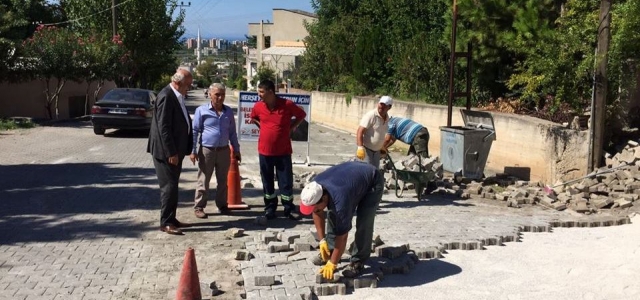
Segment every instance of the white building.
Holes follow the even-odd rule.
[[[247,81],[249,89],[256,89],[251,84],[251,80],[257,72],[259,66],[264,65],[268,66],[276,71],[278,86],[286,85],[286,78],[283,78],[283,74],[292,66],[297,64],[297,58],[303,54],[306,49],[303,40],[309,35],[304,24],[317,21],[317,15],[300,10],[293,10],[277,8],[273,10],[273,22],[269,23],[262,22],[256,23],[249,23],[249,31],[248,35],[256,37],[257,44],[255,49],[247,49]]]

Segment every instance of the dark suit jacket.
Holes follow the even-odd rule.
[[[189,116],[189,122],[186,121],[179,101],[175,94],[169,85],[159,92],[156,100],[154,113],[149,135],[147,152],[152,154],[153,157],[159,159],[165,159],[177,154],[181,156],[185,156],[191,153],[193,138],[192,140],[191,119]]]

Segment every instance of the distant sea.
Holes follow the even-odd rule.
[[[244,35],[236,36],[223,36],[205,35],[201,35],[201,39],[206,39],[206,40],[214,38],[218,39],[220,38],[222,39],[231,41],[236,40],[246,40],[245,36]],[[180,38],[185,40],[191,38],[197,38],[197,35],[186,34]]]

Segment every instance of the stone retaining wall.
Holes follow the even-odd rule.
[[[587,174],[588,140],[588,131],[578,131],[565,128],[555,123],[526,116],[494,112],[493,116],[496,129],[497,140],[493,142],[489,155],[486,168],[496,172],[518,173],[522,176],[530,175],[528,180],[548,183],[576,178]],[[312,92],[311,117],[312,121],[337,129],[355,133],[360,119],[364,113],[376,107],[377,99],[370,97],[352,97],[348,104],[346,96],[342,94],[322,92]],[[429,150],[432,155],[440,155],[440,126],[445,126],[447,119],[447,106],[405,102],[394,98],[394,105],[390,111],[391,115],[407,117],[416,121],[428,128],[431,136],[429,146]],[[452,126],[464,125],[458,107],[453,108]]]

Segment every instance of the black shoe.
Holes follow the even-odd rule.
[[[302,218],[300,214],[293,212],[285,212],[284,215],[287,218],[291,220],[297,221],[301,219]]]
[[[271,220],[276,218],[275,211],[270,209],[265,211],[265,217],[268,219],[266,220]]]
[[[364,265],[360,262],[352,262],[342,271],[342,275],[347,278],[354,278],[360,275],[364,269]]]
[[[221,207],[223,208],[218,208],[217,210],[219,214],[224,215],[229,215],[231,214],[231,210],[227,207]]]

